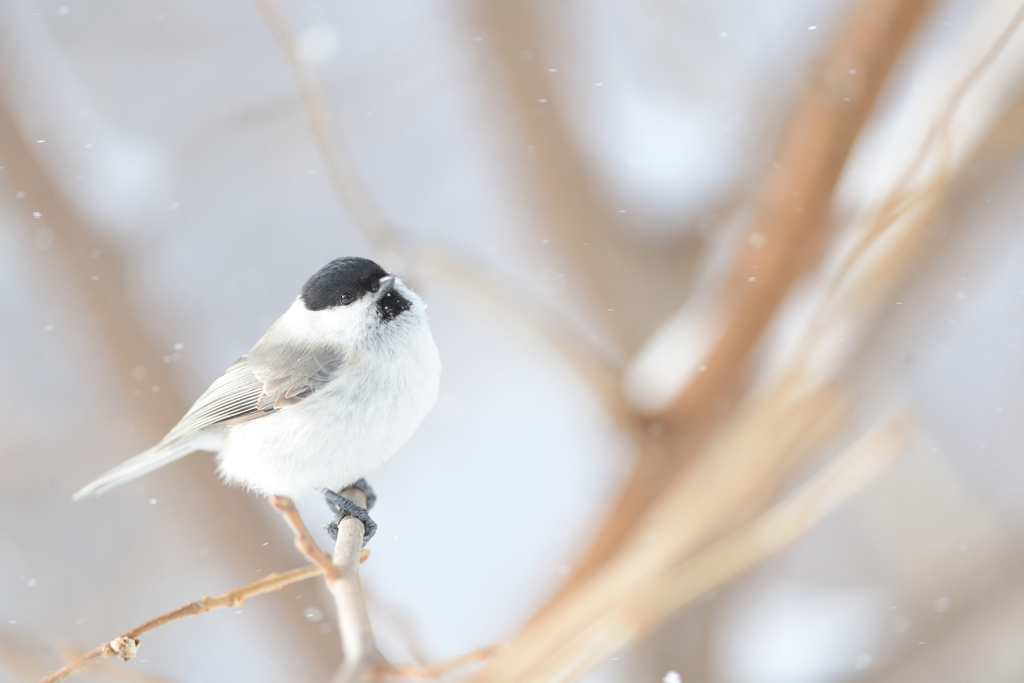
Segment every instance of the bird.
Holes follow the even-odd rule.
[[[306,280],[294,302],[253,347],[216,379],[158,444],[107,471],[72,495],[75,500],[96,496],[197,451],[215,451],[219,474],[226,483],[241,486],[264,496],[286,496],[298,501],[323,494],[336,515],[325,527],[335,539],[339,521],[350,514],[364,521],[364,546],[377,529],[367,512],[377,497],[364,478],[384,463],[411,437],[437,401],[442,364],[421,297],[371,259],[345,256],[331,261]],[[368,501],[365,509],[339,493],[352,485],[365,491]]]

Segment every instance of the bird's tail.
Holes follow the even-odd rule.
[[[159,444],[119,464],[77,491],[73,496],[73,500],[100,495],[106,491],[132,480],[203,448],[196,440],[186,438],[163,444]]]

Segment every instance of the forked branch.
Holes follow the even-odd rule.
[[[283,497],[273,497],[270,502],[282,513],[294,532],[296,547],[323,570],[327,586],[336,604],[343,656],[343,662],[334,679],[339,683],[365,683],[379,678],[387,666],[374,640],[358,575],[358,567],[365,552],[362,548],[364,529],[362,521],[350,516],[340,520],[333,558],[317,546],[290,499]],[[341,494],[362,507],[366,507],[366,496],[360,489],[345,489]]]

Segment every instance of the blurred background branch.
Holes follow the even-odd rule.
[[[332,128],[327,101],[314,68],[302,54],[286,16],[276,0],[252,0],[256,6],[285,56],[294,76],[312,137],[329,172],[333,186],[342,202],[375,250],[387,255],[400,249],[399,242],[379,207],[371,198],[369,191]]]
[[[619,219],[620,212],[612,205],[570,133],[563,109],[563,94],[557,86],[559,61],[546,55],[548,37],[539,29],[546,19],[533,2],[478,2],[475,8],[482,18],[514,124],[518,128],[516,164],[520,165],[539,218],[536,235],[550,239],[564,264],[576,274],[577,296],[590,307],[589,313],[624,359],[636,353],[658,324],[679,307],[691,286],[697,258],[701,253],[699,237],[685,233],[668,240],[646,241],[631,233]]]
[[[583,562],[577,580],[610,558],[646,509],[690,459],[723,415],[731,408],[748,369],[748,358],[788,290],[820,254],[828,222],[829,200],[851,146],[867,118],[896,59],[931,4],[925,1],[885,1],[859,3],[811,75],[791,114],[742,246],[737,254],[726,287],[717,315],[727,321],[700,364],[701,372],[694,372],[659,421],[668,431],[663,435],[659,429],[657,443],[639,443],[640,458],[600,534]]]
[[[47,264],[46,286],[66,310],[73,311],[82,321],[78,343],[99,355],[89,359],[104,369],[101,374],[125,400],[120,406],[126,413],[115,418],[117,424],[126,425],[150,443],[159,439],[183,415],[189,404],[178,393],[164,354],[152,343],[138,316],[126,277],[128,270],[118,248],[87,222],[66,199],[30,147],[5,102],[0,97],[0,152],[8,185],[17,188],[20,209],[38,225],[30,234],[22,233],[22,239],[45,245],[55,261]],[[257,560],[259,530],[238,520],[257,517],[254,506],[257,501],[236,496],[231,502],[232,514],[224,515],[220,493],[223,486],[216,480],[208,459],[190,458],[168,469],[160,488],[167,491],[186,491],[192,514],[178,518],[180,533],[192,534],[201,544],[222,547],[224,566],[249,569]],[[280,614],[282,622],[297,626],[300,618],[291,611]],[[121,456],[108,454],[108,465]],[[310,651],[313,662],[320,654]],[[112,526],[108,533],[118,536]],[[303,647],[296,638],[296,647]]]

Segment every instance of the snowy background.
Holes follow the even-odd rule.
[[[218,484],[211,456],[198,454],[95,500],[72,504],[70,493],[109,467],[151,445],[195,397],[284,311],[310,273],[341,254],[380,257],[342,205],[310,134],[291,70],[255,5],[246,2],[9,0],[0,6],[0,384],[0,681],[24,681],[160,612],[302,564],[286,528],[264,501]],[[864,391],[909,402],[923,419],[928,441],[781,556],[680,614],[590,675],[592,682],[656,682],[675,670],[686,683],[1017,680],[1024,676],[1024,591],[1020,534],[1024,519],[1024,169],[1020,155],[944,215],[956,229],[871,336],[860,363]],[[462,297],[456,288],[423,278],[411,282],[427,302],[444,367],[440,403],[408,445],[374,477],[379,530],[363,573],[380,646],[395,661],[438,660],[512,636],[572,570],[631,464],[631,445],[584,383],[543,338]],[[544,46],[523,45],[522,62],[543,58],[570,136],[619,221],[652,243],[684,234],[703,241],[759,180],[799,84],[849,9],[846,1],[546,0],[535,4]],[[579,305],[580,287],[551,250],[526,180],[531,152],[518,135],[479,4],[461,1],[364,3],[282,2],[304,57],[321,78],[334,128],[379,207],[405,243],[441,246],[476,264],[525,299],[596,330]],[[178,622],[145,637],[137,660],[120,668],[179,682],[326,680],[340,656],[331,603],[319,582],[309,581],[225,610]],[[870,145],[890,145],[915,105],[919,82],[942,67],[948,45],[971,25],[973,2],[941,2],[898,71],[851,165],[871,171]],[[152,354],[129,359],[92,306],[107,286],[117,286]],[[317,530],[329,512],[320,503],[301,510]],[[82,680],[114,680],[114,666],[89,670]],[[79,231],[75,245],[52,220]]]

